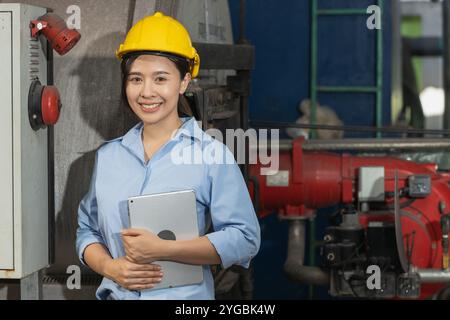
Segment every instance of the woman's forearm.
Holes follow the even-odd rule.
[[[185,240],[169,241],[168,239],[167,245],[167,249],[162,258],[163,260],[167,260],[179,262],[188,264],[203,265],[212,265],[221,263],[221,259],[216,250],[207,237],[203,236],[192,240]]]
[[[85,262],[92,270],[99,274],[103,276],[108,277],[106,270],[106,266],[107,262],[113,260],[105,246],[100,243],[93,243],[85,248],[83,257]]]

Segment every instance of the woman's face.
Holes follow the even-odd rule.
[[[128,103],[135,114],[146,124],[156,124],[168,120],[174,120],[178,118],[177,106],[179,95],[184,93],[187,88],[191,77],[189,73],[182,79],[180,79],[180,74],[174,62],[165,57],[150,55],[141,55],[132,64],[126,83],[126,92]]]

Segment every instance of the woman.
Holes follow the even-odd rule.
[[[185,28],[176,20],[158,12],[140,21],[131,29],[116,55],[122,61],[123,95],[127,104],[141,121],[124,136],[105,143],[96,153],[96,160],[89,191],[81,202],[78,210],[77,251],[81,261],[104,278],[96,293],[98,299],[214,299],[214,284],[209,265],[221,264],[225,268],[235,264],[247,267],[260,248],[260,228],[243,177],[230,152],[224,145],[210,137],[201,130],[194,118],[183,118],[180,101],[190,82],[198,73],[200,60]],[[127,199],[132,196],[188,189],[195,190],[200,237],[187,241],[176,241],[164,240],[146,230],[129,228]],[[165,260],[203,266],[203,283],[155,290],[149,290],[164,277],[164,270],[151,262]],[[186,149],[201,153],[224,154],[223,161],[181,162],[173,156]],[[211,224],[214,231],[205,235]]]

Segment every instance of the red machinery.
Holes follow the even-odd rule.
[[[281,217],[292,220],[288,255],[293,254],[286,263],[285,270],[293,279],[309,284],[329,284],[333,295],[340,296],[351,295],[365,297],[426,297],[442,288],[444,283],[449,282],[448,255],[449,216],[445,208],[450,212],[450,174],[438,173],[436,164],[418,164],[410,161],[387,157],[358,157],[344,154],[304,151],[302,147],[303,139],[296,139],[292,145],[292,150],[280,152],[279,171],[273,176],[260,175],[261,164],[249,166],[251,181],[250,190],[260,217],[277,211]],[[321,252],[324,261],[321,267],[303,266],[304,244],[304,226],[297,224],[315,214],[315,209],[328,207],[341,204],[342,221],[340,225],[327,228]],[[370,264],[382,266],[383,289],[369,291],[365,282],[370,275],[365,271]]]
[[[32,37],[36,37],[41,32],[48,40],[54,50],[58,52],[58,54],[63,55],[72,49],[80,39],[81,35],[75,30],[68,28],[65,22],[62,18],[55,14],[51,13],[47,13],[36,20],[32,20],[30,23],[31,33]]]
[[[39,79],[35,77],[32,81],[29,92],[28,103],[29,122],[34,131],[45,128],[50,125],[55,125],[59,119],[60,111],[62,106],[58,89],[52,85],[42,85]],[[29,25],[32,38],[36,39],[42,34],[48,41],[51,46],[58,54],[63,55],[70,51],[78,42],[81,37],[78,31],[68,28],[64,20],[56,14],[50,13],[41,16],[36,20],[31,20]],[[32,57],[40,54],[33,51]],[[47,53],[50,61],[52,56],[51,53]],[[39,63],[37,59],[34,63]]]

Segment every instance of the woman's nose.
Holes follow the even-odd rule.
[[[151,97],[155,96],[155,93],[153,83],[152,85],[151,81],[144,81],[144,83],[141,89],[141,96],[144,97]]]

